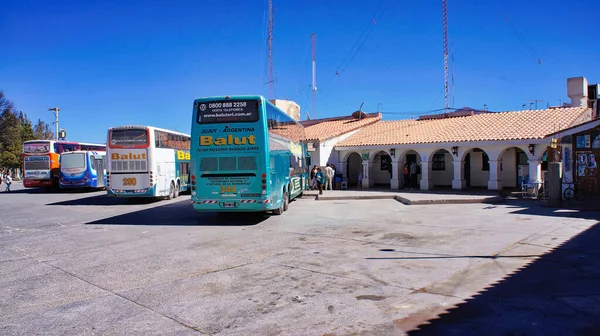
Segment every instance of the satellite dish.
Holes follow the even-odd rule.
[[[365,112],[361,111],[356,111],[352,113],[352,117],[359,120],[363,119],[367,117],[367,114]]]

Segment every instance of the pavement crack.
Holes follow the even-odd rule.
[[[195,331],[204,335],[211,335],[211,333],[205,332],[196,327],[190,325],[184,322],[172,317],[159,312],[134,300],[130,299],[125,296],[112,291],[106,288],[104,288],[85,279],[74,274],[59,267],[55,266],[43,261],[27,256],[27,257],[40,263],[46,266],[56,270],[85,283],[89,285],[93,286],[103,291],[125,300],[131,303],[149,311],[153,313],[168,319],[182,326]]]
[[[338,278],[342,278],[360,282],[364,282],[365,280],[342,275],[333,273],[323,272],[297,266],[289,265],[273,262],[263,261],[259,261],[262,263],[273,265],[290,268],[309,272],[317,274],[332,276]],[[384,285],[387,286],[413,291],[415,290],[414,288],[401,286],[388,283]],[[383,285],[381,282],[373,281],[381,285]]]

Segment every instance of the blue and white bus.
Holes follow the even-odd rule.
[[[121,126],[108,129],[107,155],[108,159],[108,182],[107,195],[113,197],[138,198],[142,197],[153,198],[165,198],[170,199],[178,197],[181,192],[188,191],[190,156],[190,135],[174,131],[148,126]]]
[[[60,188],[106,188],[106,151],[73,151],[71,152],[64,152],[60,156],[60,178],[59,182]]]
[[[304,129],[302,125],[261,96],[225,96],[196,99],[194,103],[192,125],[191,165],[192,203],[195,211],[220,212],[262,212],[271,211],[278,216],[288,209],[289,202],[303,193],[308,187],[308,179],[307,152]]]

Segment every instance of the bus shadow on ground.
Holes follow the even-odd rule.
[[[73,194],[85,194],[98,192],[104,190],[100,189],[91,189],[87,188],[77,189],[63,189],[41,188],[24,188],[14,189],[9,192],[4,192],[4,183],[0,187],[1,194],[60,194],[64,195]]]
[[[119,198],[109,197],[105,194],[104,194],[87,197],[74,199],[50,203],[45,205],[52,206],[99,206],[122,205],[137,205],[150,204],[155,203],[161,201],[161,199],[141,198],[137,199],[133,199]]]
[[[102,219],[85,223],[87,225],[137,225],[160,226],[251,226],[256,225],[268,219],[268,215],[249,213],[224,214],[210,213],[196,213],[187,199],[182,201],[170,202],[167,204]]]

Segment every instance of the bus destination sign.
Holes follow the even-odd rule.
[[[197,115],[197,122],[200,124],[223,123],[240,122],[254,122],[258,121],[258,100],[225,100],[221,101],[217,101],[203,102],[198,104]]]

